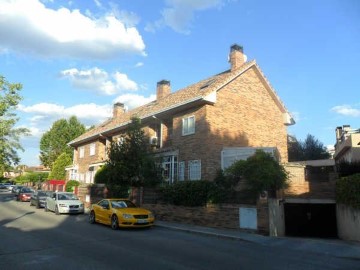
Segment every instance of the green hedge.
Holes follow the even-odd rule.
[[[170,204],[188,206],[203,206],[207,204],[214,189],[215,188],[214,183],[207,181],[192,181],[178,182],[171,185],[168,185],[161,188],[161,192],[163,201]]]
[[[341,178],[341,179],[336,182],[336,201],[343,204],[348,205],[354,207],[352,208],[360,209],[360,172],[359,174],[355,174],[350,176]]]
[[[68,192],[73,192],[75,186],[76,187],[80,185],[80,183],[78,181],[74,180],[69,180],[66,184],[65,190]]]

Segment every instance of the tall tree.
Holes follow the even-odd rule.
[[[305,141],[297,141],[295,137],[288,138],[288,157],[289,161],[300,161],[311,160],[326,159],[330,158],[330,153],[328,153],[326,147],[317,139],[312,135],[308,134]]]
[[[50,173],[48,177],[49,179],[53,179],[64,180],[66,175],[65,167],[72,164],[72,159],[70,155],[65,152],[58,156],[53,165],[52,171]]]
[[[67,145],[67,143],[84,133],[86,130],[85,126],[79,122],[76,116],[72,116],[69,120],[63,119],[55,121],[49,131],[45,132],[41,138],[40,143],[40,159],[43,165],[52,168],[53,164],[58,157],[63,153],[67,153],[68,155],[72,156],[72,148]]]
[[[141,128],[141,124],[140,119],[134,117],[121,143],[115,142],[112,143],[109,153],[109,159],[106,165],[106,174],[109,178],[109,184],[128,186],[140,186],[148,184],[154,184],[160,180],[159,172],[152,154],[150,150],[149,139],[145,136],[144,132]]]
[[[19,83],[9,83],[4,77],[0,75],[0,170],[1,176],[3,171],[12,166],[19,164],[20,160],[17,150],[24,151],[19,141],[22,136],[29,134],[29,130],[25,128],[15,128],[18,119],[13,111],[17,108],[16,107],[23,98],[19,94],[23,86]]]

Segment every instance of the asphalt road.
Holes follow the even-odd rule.
[[[300,253],[290,249],[269,247],[247,242],[206,236],[171,230],[156,226],[150,229],[123,230],[113,231],[109,227],[97,224],[93,225],[87,222],[87,215],[65,215],[57,216],[53,213],[31,207],[28,203],[16,202],[12,195],[0,192],[0,269],[59,269],[63,270],[82,269],[202,269],[208,270],[213,269],[289,269],[293,270],[300,269],[349,269],[353,270],[360,269],[360,261],[304,252]]]

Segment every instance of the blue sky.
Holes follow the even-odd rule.
[[[309,133],[327,146],[335,144],[335,127],[349,124],[353,128],[360,128],[360,0],[304,0],[300,1],[276,0],[272,1],[258,0],[147,0],[120,1],[84,0],[64,1],[56,0],[0,0],[0,73],[11,83],[19,82],[23,84],[22,101],[16,112],[20,119],[17,125],[29,128],[32,135],[21,140],[26,152],[20,153],[22,165],[39,165],[39,142],[42,135],[56,120],[76,115],[80,121],[86,125],[98,124],[111,116],[113,103],[122,102],[130,109],[155,99],[156,82],[165,79],[171,81],[172,92],[228,69],[229,65],[227,60],[230,46],[236,43],[243,46],[248,60],[255,59],[276,92],[296,121],[295,125],[288,128],[288,133],[303,141]]]

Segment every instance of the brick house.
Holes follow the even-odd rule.
[[[242,47],[235,44],[231,46],[229,58],[230,69],[202,80],[172,93],[170,83],[166,80],[158,81],[156,90],[157,96],[155,100],[147,104],[128,111],[124,110],[124,105],[120,103],[114,104],[112,118],[68,143],[74,148],[73,165],[68,167],[67,179],[74,179],[87,183],[93,183],[95,173],[105,162],[107,158],[107,150],[111,142],[115,140],[121,140],[121,135],[124,134],[133,116],[140,118],[145,132],[154,146],[154,154],[162,158],[163,176],[169,182],[192,180],[213,180],[218,169],[226,167],[236,159],[246,158],[254,152],[257,147],[275,154],[280,163],[286,163],[288,159],[287,150],[287,126],[295,123],[286,108],[260,69],[255,60],[247,62]]]

